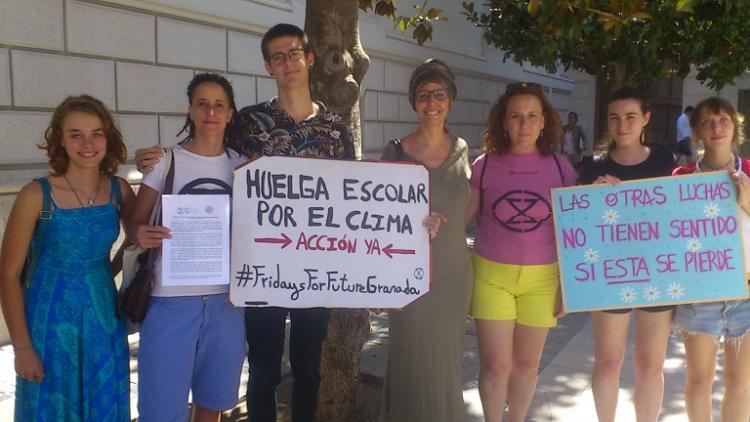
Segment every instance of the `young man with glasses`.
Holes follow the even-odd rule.
[[[306,34],[298,27],[287,24],[278,24],[265,33],[261,45],[266,70],[276,79],[278,96],[267,102],[244,108],[239,112],[230,139],[230,146],[250,157],[262,155],[311,157],[337,159],[354,159],[354,149],[349,131],[338,115],[328,112],[323,104],[312,100],[309,81],[310,70],[316,61],[310,49]],[[267,307],[263,308],[246,308],[246,329],[250,370],[247,394],[248,417],[251,422],[275,421],[276,409],[275,392],[281,378],[281,360],[285,337],[285,321],[288,313],[291,322],[289,356],[294,381],[291,408],[293,422],[314,422],[316,414],[320,379],[321,346],[326,336],[330,310],[325,308],[293,309]]]
[[[339,116],[328,111],[323,104],[312,100],[309,81],[310,70],[315,62],[306,35],[302,29],[290,24],[277,24],[266,32],[261,43],[261,47],[266,69],[276,80],[278,94],[274,99],[241,109],[229,127],[228,146],[251,158],[261,156],[293,156],[338,159],[354,159],[354,148],[349,130]],[[291,320],[289,358],[294,380],[291,409],[293,422],[315,422],[319,392],[321,347],[326,337],[330,310],[325,308],[293,309],[265,307],[261,308],[247,308],[245,316],[250,372],[247,393],[248,421],[253,422],[271,422],[276,420],[276,389],[281,380],[281,362],[285,338],[285,322],[288,314]],[[149,171],[160,155],[161,149],[157,147],[135,152],[139,171]]]

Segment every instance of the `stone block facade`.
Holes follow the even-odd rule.
[[[186,86],[195,73],[207,71],[222,73],[233,83],[238,108],[272,98],[277,86],[264,67],[260,48],[262,33],[278,21],[304,25],[305,0],[1,0],[0,5],[0,149],[0,231],[4,231],[5,220],[13,197],[24,183],[47,172],[46,157],[38,147],[54,107],[67,96],[85,93],[101,98],[118,119],[131,159],[121,174],[137,184],[139,177],[132,164],[134,150],[154,144],[173,145],[184,122],[187,109]],[[393,29],[392,21],[364,13],[359,16],[363,43],[371,62],[361,90],[363,155],[367,158],[378,158],[387,140],[405,136],[416,128],[418,122],[407,95],[409,77],[414,67],[428,57],[438,57],[454,68],[460,93],[448,117],[451,132],[468,140],[477,154],[482,130],[489,108],[508,82],[525,78],[555,89],[560,95],[558,110],[566,113],[564,97],[575,89],[571,80],[527,72],[516,63],[501,63],[500,54],[482,46],[481,33],[459,17],[436,26],[436,40],[422,47]],[[432,0],[431,4],[453,14],[455,0]]]

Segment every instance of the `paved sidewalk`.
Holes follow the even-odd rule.
[[[538,384],[529,415],[530,421],[596,421],[596,416],[590,381],[590,376],[593,365],[593,344],[591,332],[591,322],[587,321],[582,327],[560,352],[541,371]],[[673,337],[670,342],[664,367],[665,379],[665,388],[663,406],[659,420],[663,422],[687,422],[683,392],[684,388],[684,348],[680,339]],[[632,402],[635,374],[632,357],[633,325],[632,325],[621,375],[620,393],[616,417],[617,421],[630,422],[636,420]],[[714,420],[718,420],[721,396],[723,389],[720,382],[716,382],[714,386],[713,406],[714,410]],[[717,378],[721,379],[721,366],[717,365]]]
[[[558,327],[551,331],[543,355],[538,387],[533,400],[528,420],[541,422],[596,421],[596,416],[590,384],[590,375],[593,359],[590,318],[587,314],[571,314],[560,320]],[[371,322],[371,335],[362,352],[362,396],[364,407],[361,422],[373,422],[377,420],[387,347],[387,317],[374,315]],[[683,385],[684,375],[684,350],[680,341],[672,338],[665,366],[665,389],[664,408],[660,421],[669,422],[681,422],[687,420],[684,409]],[[483,422],[481,404],[477,388],[478,362],[476,336],[473,323],[468,320],[465,341],[464,380],[464,395],[470,422]],[[8,346],[0,348],[0,422],[12,420],[13,396],[15,381],[12,349]],[[631,399],[633,394],[634,374],[632,363],[632,331],[622,373],[620,398],[617,414],[617,421],[628,422],[635,420]],[[283,382],[279,392],[280,422],[287,422],[290,380],[288,364],[285,363]],[[131,349],[131,401],[134,419],[136,414],[137,369],[135,357],[138,339],[136,335],[130,337]],[[224,421],[246,421],[245,406],[241,403],[237,408],[225,414]],[[722,387],[717,383],[714,396],[715,419],[717,420]],[[247,365],[245,365],[240,395],[243,399],[247,378]]]

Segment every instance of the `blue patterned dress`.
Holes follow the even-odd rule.
[[[33,346],[43,362],[45,380],[40,384],[16,378],[15,420],[19,422],[74,422],[129,421],[129,355],[124,321],[116,317],[116,294],[109,259],[110,250],[119,233],[119,211],[112,202],[104,205],[72,209],[53,208],[53,216],[48,225],[37,267],[32,280],[25,290],[26,313]],[[118,179],[112,178],[112,192],[119,193]],[[46,179],[40,179],[40,183],[48,183]]]

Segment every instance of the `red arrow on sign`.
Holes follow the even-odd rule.
[[[415,250],[411,249],[399,249],[393,248],[393,244],[388,244],[382,251],[390,258],[392,258],[392,254],[415,254]]]
[[[288,236],[283,233],[281,234],[282,238],[256,238],[253,240],[257,243],[263,243],[282,244],[281,249],[283,249],[288,246],[291,242],[291,240]]]

